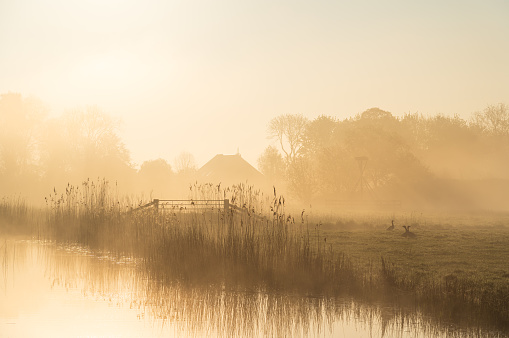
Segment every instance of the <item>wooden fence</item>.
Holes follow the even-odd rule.
[[[219,200],[193,200],[191,199],[187,200],[179,199],[181,200],[165,199],[153,199],[152,201],[144,205],[137,207],[131,211],[136,211],[144,209],[152,208],[158,211],[162,211],[166,210],[170,211],[193,211],[207,209],[222,209],[227,213],[230,209],[235,206],[230,206],[229,199]]]
[[[187,200],[179,199],[180,200],[164,199],[154,199],[150,202],[131,210],[131,212],[147,209],[152,209],[158,212],[172,211],[175,212],[189,212],[221,210],[227,215],[240,214],[244,214],[257,219],[265,221],[270,219],[266,216],[259,215],[251,211],[246,208],[242,208],[230,203],[229,199],[217,200],[195,200],[191,199]]]

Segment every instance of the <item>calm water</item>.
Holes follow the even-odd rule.
[[[139,262],[90,252],[78,247],[65,247],[50,243],[0,238],[0,337],[102,337],[241,336],[308,336],[331,337],[426,337],[446,336],[444,332],[424,323],[429,322],[417,314],[410,316],[402,314],[388,307],[363,306],[350,301],[340,301],[321,298],[311,298],[300,295],[255,292],[251,290],[231,290],[219,285],[215,286],[192,287],[176,284],[163,284],[147,279]]]

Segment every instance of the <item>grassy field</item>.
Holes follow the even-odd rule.
[[[353,215],[330,217],[321,215],[325,222],[320,221],[320,216],[315,215],[308,226],[313,248],[325,251],[330,250],[344,253],[355,267],[372,283],[385,285],[370,286],[382,293],[371,300],[392,299],[401,304],[408,304],[408,298],[412,298],[410,304],[432,313],[439,314],[448,321],[467,324],[487,322],[496,322],[507,329],[509,318],[509,223],[507,215],[485,213],[479,214],[417,214],[413,213],[396,215],[362,213]],[[405,230],[401,224],[411,224],[410,229],[412,236],[403,236]],[[391,217],[396,218],[394,230],[386,230],[391,224]]]
[[[435,278],[455,277],[460,278],[474,278],[479,281],[509,284],[509,227],[440,227],[432,226],[416,226],[409,229],[417,236],[410,238],[401,236],[406,230],[397,227],[392,232],[384,229],[343,230],[339,227],[331,226],[322,226],[319,234],[333,250],[343,252],[349,256],[355,264],[367,268],[374,262],[379,262],[382,257],[395,265],[398,273],[405,274],[416,278],[425,275]]]

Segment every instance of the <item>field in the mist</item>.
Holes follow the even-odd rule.
[[[351,258],[354,263],[366,269],[370,268],[374,262],[379,263],[382,258],[392,265],[399,276],[408,283],[418,285],[423,279],[456,283],[463,280],[468,280],[480,287],[509,286],[509,228],[505,227],[482,226],[478,227],[440,226],[430,226],[426,227],[414,226],[409,229],[416,235],[412,238],[401,236],[406,232],[401,226],[389,232],[385,228],[353,230],[343,230],[336,226],[322,226],[322,231],[316,232],[328,246],[334,250],[343,252]]]
[[[383,292],[387,293],[386,298],[404,299],[408,297],[414,300],[418,299],[421,307],[436,313],[447,313],[447,317],[462,321],[469,321],[469,312],[481,313],[482,309],[498,312],[489,316],[502,318],[509,316],[509,221],[507,215],[495,214],[431,214],[427,215],[401,217],[401,221],[396,220],[394,230],[387,230],[392,221],[386,216],[363,214],[356,217],[345,217],[335,221],[329,217],[325,217],[329,222],[317,222],[308,228],[315,246],[323,249],[342,252],[351,260],[352,264],[378,282],[383,281],[387,287]],[[404,236],[405,232],[403,225],[410,225],[411,236]]]

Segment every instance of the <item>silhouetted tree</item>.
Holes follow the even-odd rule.
[[[358,171],[355,159],[347,148],[342,144],[333,143],[316,151],[314,160],[310,161],[315,164],[317,175],[317,189],[319,194],[326,198],[333,199],[345,198],[353,188],[358,178]]]
[[[335,118],[323,115],[321,115],[314,120],[308,123],[305,130],[303,137],[303,141],[302,152],[310,154],[319,150],[320,149],[330,146],[333,139],[333,135],[334,131],[338,124],[338,122]]]
[[[501,102],[500,104],[496,105],[491,105],[487,107],[484,111],[474,113],[473,120],[473,124],[481,129],[486,132],[492,133],[496,135],[509,135],[509,107]]]
[[[97,107],[91,106],[81,109],[76,109],[65,113],[62,117],[54,119],[48,122],[44,139],[44,145],[45,153],[43,157],[46,175],[50,179],[66,179],[72,182],[80,181],[89,177],[93,178],[98,177],[117,179],[127,184],[130,176],[134,173],[130,160],[130,154],[118,135],[119,121],[112,118]]]
[[[156,197],[161,198],[169,194],[170,187],[174,173],[173,172],[170,165],[163,159],[159,158],[159,159],[147,161],[143,162],[138,173],[142,186],[142,190],[151,192]]]
[[[285,172],[286,166],[285,162],[282,156],[277,149],[273,146],[268,146],[260,156],[258,159],[258,168],[267,178],[267,179],[273,183],[279,182],[284,179]]]
[[[177,174],[182,174],[186,175],[193,174],[195,173],[197,169],[196,162],[194,157],[191,153],[187,152],[181,152],[174,160],[174,167]]]
[[[0,95],[0,184],[4,194],[33,189],[38,179],[40,172],[39,160],[40,154],[39,142],[42,123],[47,113],[47,109],[43,103],[36,99],[32,98],[23,98],[21,94],[13,93],[9,93]]]
[[[305,135],[298,166],[289,166],[289,172],[288,179],[293,190],[300,186],[318,196],[335,199],[342,198],[349,198],[354,193],[354,189],[360,178],[360,173],[356,157],[366,157],[368,161],[364,171],[363,179],[374,189],[379,192],[393,192],[395,186],[416,184],[420,175],[427,178],[427,171],[420,161],[412,153],[412,149],[408,144],[400,121],[387,112],[377,108],[371,108],[355,117],[341,121],[322,116],[309,123]],[[300,175],[298,170],[302,170],[306,175]]]
[[[394,169],[398,164],[396,153],[408,151],[406,144],[400,133],[400,127],[397,119],[393,117],[391,113],[382,110],[378,108],[371,108],[358,115],[353,119],[343,121],[338,127],[335,137],[335,141],[343,146],[350,155],[352,163],[358,157],[367,157],[369,161],[364,174],[364,178],[375,188],[381,187],[390,182],[391,178],[394,173]]]
[[[32,165],[36,163],[38,155],[38,133],[40,130],[40,126],[46,114],[46,110],[42,103],[34,99],[24,99],[21,94],[9,93],[0,95],[0,157],[4,171],[9,173],[22,175]]]
[[[291,115],[286,113],[286,115],[282,115],[272,119],[269,124],[268,131],[269,138],[274,139],[278,141],[282,151],[285,155],[285,159],[287,163],[291,163],[293,160],[300,155],[300,151],[303,144],[303,139],[306,128],[309,122],[309,120],[300,114]]]
[[[288,188],[292,194],[298,197],[303,202],[309,203],[318,191],[317,178],[317,173],[312,162],[303,157],[298,157],[290,164],[287,170],[288,180]]]

